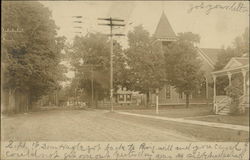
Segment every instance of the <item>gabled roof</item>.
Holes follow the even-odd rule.
[[[205,58],[205,59],[208,63],[214,67],[217,61],[218,55],[221,53],[222,49],[206,48],[199,48],[197,49],[201,52],[198,53],[202,54],[202,57]]]
[[[240,67],[244,66],[249,65],[249,59],[245,57],[246,58],[242,57],[235,57],[231,58],[231,59],[223,69],[229,69],[233,68]]]
[[[235,59],[243,65],[245,65],[249,64],[249,59],[246,57],[234,57]]]
[[[164,12],[163,12],[160,19],[156,29],[155,32],[154,36],[158,39],[166,41],[175,41],[176,39],[176,35],[171,26]]]

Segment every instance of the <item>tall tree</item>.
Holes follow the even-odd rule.
[[[222,50],[221,54],[218,54],[218,60],[215,66],[215,70],[219,70],[223,68],[229,61],[232,57],[239,57],[245,54],[246,54],[245,56],[249,57],[249,28],[247,27],[242,35],[236,37],[233,42],[232,45],[233,46],[226,47],[228,48]]]
[[[176,88],[178,92],[182,93],[183,92],[186,96],[186,107],[190,106],[189,105],[189,98],[192,92],[200,86],[202,79],[202,73],[200,69],[201,64],[199,60],[197,58],[197,50],[194,45],[194,44],[199,42],[199,36],[195,34],[189,32],[187,33],[182,33],[178,34],[178,40],[168,45],[164,50],[165,58],[166,79],[168,83]]]
[[[87,96],[90,102],[90,99],[92,94],[91,81],[93,75],[94,96],[96,104],[98,100],[101,100],[109,95],[110,73],[110,42],[107,36],[103,34],[99,33],[90,33],[85,36],[79,37],[75,37],[72,47],[72,49],[69,54],[70,58],[70,62],[77,74],[75,78],[79,78],[79,83],[78,87],[84,89]],[[124,58],[121,46],[114,40],[114,59],[113,63],[114,69],[114,76],[115,86],[122,81],[116,76],[122,77],[120,75],[121,71],[118,71],[123,69],[125,64]],[[93,64],[93,74],[92,76],[91,67]]]
[[[149,32],[144,29],[141,25],[134,27],[134,30],[128,33],[128,37],[129,47],[126,52],[127,62],[129,75],[128,73],[129,84],[128,88],[133,90],[138,91],[147,95],[147,106],[149,102],[149,96],[150,92],[154,92],[162,87],[164,82],[164,60],[159,43],[154,43],[156,42],[151,36],[150,38]]]
[[[3,77],[3,87],[9,90],[10,96],[14,96],[16,89],[21,90],[30,95],[30,101],[36,101],[41,96],[55,89],[59,88],[59,81],[61,80],[63,71],[60,64],[60,55],[64,45],[65,39],[66,38],[57,36],[56,31],[57,31],[57,27],[51,17],[51,12],[39,2],[23,1],[18,2],[16,1],[5,1],[2,3],[3,7],[3,29],[21,29],[24,31],[20,33],[5,33],[2,45],[3,49],[2,55]]]

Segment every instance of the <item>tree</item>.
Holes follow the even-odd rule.
[[[190,106],[189,105],[189,98],[192,92],[200,86],[203,77],[202,73],[200,69],[201,65],[200,61],[197,58],[197,50],[194,46],[194,43],[198,43],[199,41],[199,36],[191,33],[190,32],[188,33],[184,33],[178,34],[178,40],[175,42],[170,43],[165,49],[164,51],[165,57],[165,61],[166,77],[167,83],[173,86],[177,89],[177,91],[181,93],[183,92],[186,96],[186,107]]]
[[[108,96],[109,91],[110,75],[110,42],[107,36],[103,34],[99,33],[91,33],[81,37],[75,37],[72,47],[72,51],[68,53],[70,58],[70,62],[74,69],[76,73],[76,77],[79,81],[78,87],[84,89],[89,101],[91,97],[92,91],[91,86],[92,74],[93,74],[94,98],[97,106],[97,101],[102,99]],[[126,65],[123,63],[125,57],[123,56],[121,47],[115,40],[114,43],[114,76],[115,84],[119,83],[119,77],[117,80],[117,76],[121,73],[119,70],[125,68],[121,65]],[[91,65],[93,68],[93,73],[91,71]]]
[[[127,63],[128,67],[127,76],[129,80],[127,88],[136,91],[138,91],[147,95],[147,106],[149,103],[149,96],[150,92],[155,92],[156,89],[160,89],[163,85],[164,77],[164,60],[159,43],[154,43],[155,41],[141,25],[134,28],[134,30],[128,33],[128,37],[129,47],[126,51]]]
[[[219,70],[223,68],[229,61],[232,57],[239,57],[245,54],[247,55],[245,56],[249,56],[249,28],[246,28],[244,32],[241,36],[236,37],[233,42],[233,45],[228,47],[228,48],[222,50],[221,54],[218,54],[218,60],[215,66],[215,70]]]
[[[23,33],[5,33],[5,39],[2,44],[3,50],[2,55],[3,77],[3,85],[4,89],[9,90],[9,97],[13,97],[16,91],[19,90],[29,95],[29,101],[31,103],[39,99],[39,97],[59,88],[59,82],[63,77],[63,70],[60,64],[60,54],[64,46],[65,38],[56,36],[57,27],[51,17],[51,12],[39,2],[22,1],[22,2],[3,1],[3,28],[8,29],[23,29]]]
[[[230,114],[235,115],[239,114],[243,114],[245,111],[245,107],[240,106],[240,98],[243,94],[243,90],[242,88],[243,84],[241,83],[243,83],[241,78],[238,77],[240,77],[239,74],[236,78],[236,75],[232,80],[232,84],[228,86],[225,88],[227,96],[229,96],[231,99],[230,110]]]

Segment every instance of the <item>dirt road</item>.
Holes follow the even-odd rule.
[[[194,141],[195,139],[167,129],[167,127],[163,127],[154,123],[151,123],[151,119],[144,119],[138,120],[115,113],[110,113],[109,111],[97,110],[56,110],[54,111],[50,111],[36,112],[3,117],[1,121],[2,125],[2,140],[10,140],[39,141]]]

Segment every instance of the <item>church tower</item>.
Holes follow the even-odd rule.
[[[173,42],[177,40],[177,37],[170,24],[164,12],[165,11],[163,11],[160,19],[156,29],[155,32],[154,37],[159,41],[161,41],[162,45],[162,47],[166,46],[172,42]]]

